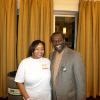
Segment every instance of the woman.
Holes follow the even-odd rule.
[[[28,57],[21,61],[20,65],[19,66],[16,74],[15,81],[17,84],[22,95],[24,99],[25,100],[51,100],[51,96],[50,79],[51,75],[50,74],[50,63],[49,59],[43,57],[45,49],[45,45],[43,41],[37,40],[36,40],[30,45],[29,49],[29,53]]]

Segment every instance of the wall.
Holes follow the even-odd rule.
[[[78,11],[78,8],[79,0],[54,0],[54,10],[60,10],[73,11]]]

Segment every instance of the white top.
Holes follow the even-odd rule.
[[[35,98],[32,100],[36,99],[34,100],[51,100],[51,94],[50,79],[51,76],[50,71],[50,60],[46,58],[43,58],[43,57],[39,59],[34,59],[31,57],[29,57],[23,60],[22,61],[19,66],[15,77],[15,82],[24,83],[25,87],[26,90],[30,97]]]

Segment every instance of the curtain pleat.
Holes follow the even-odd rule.
[[[20,11],[19,15],[18,30],[18,42],[17,49],[18,63],[25,57],[26,57],[28,49],[29,34],[29,27],[30,29],[29,20],[30,20],[29,13],[30,12],[29,5],[29,1],[31,0],[20,0],[20,8],[19,13]]]
[[[16,0],[0,0],[0,97],[7,97],[7,74],[12,71],[16,70]]]
[[[6,37],[7,41],[7,52],[6,50],[7,54],[7,72],[10,72],[16,70],[16,46],[17,32],[17,28],[16,30],[17,24],[17,11],[16,4],[16,0],[10,0],[6,1],[7,3],[7,39]]]
[[[6,70],[7,65],[6,62],[6,56],[7,54],[6,49],[7,51],[6,44],[6,5],[5,0],[0,0],[1,1],[0,4],[0,97],[5,96],[6,93],[7,95],[6,88],[7,88],[6,85],[6,78],[7,80],[6,75],[7,71]]]
[[[81,54],[84,60],[86,66],[87,86],[87,97],[93,96],[94,98],[99,95],[100,97],[100,72],[99,74],[100,66],[100,52],[99,54],[100,48],[100,28],[99,30],[100,26],[100,10],[99,12],[100,5],[100,1],[88,0],[80,0],[79,9],[79,22],[78,27],[77,44],[77,49]]]

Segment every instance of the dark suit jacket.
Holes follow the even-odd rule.
[[[55,87],[52,80],[51,79],[52,84],[52,88],[53,100],[86,100],[86,79],[85,68],[81,58],[79,54],[79,53],[76,52],[72,50],[67,47],[65,48],[64,49],[64,53],[63,53],[61,61],[59,67],[58,73],[56,79],[56,83]],[[51,57],[51,66],[52,78],[53,76],[53,71],[52,64],[54,63],[55,53],[54,51]]]

